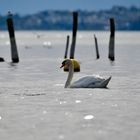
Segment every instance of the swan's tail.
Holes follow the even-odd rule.
[[[108,84],[111,79],[111,75],[110,77],[102,82],[101,87],[106,88]]]

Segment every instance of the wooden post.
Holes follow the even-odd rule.
[[[11,47],[11,58],[13,63],[18,63],[19,61],[18,53],[17,48],[15,37],[14,31],[14,27],[12,18],[12,14],[9,12],[8,11],[7,25],[10,39]]]
[[[95,44],[96,53],[96,57],[98,60],[100,56],[99,55],[98,44],[96,36],[94,34]]]
[[[4,62],[5,61],[4,58],[0,57],[0,62]]]
[[[70,59],[74,59],[75,48],[76,42],[77,29],[78,23],[78,12],[73,12],[73,26],[72,37],[72,41],[70,53]]]
[[[65,60],[67,57],[69,44],[69,38],[70,38],[68,34],[66,44],[66,48],[64,58]]]
[[[111,61],[114,61],[115,59],[115,55],[114,57],[115,53],[115,49],[114,51],[115,43],[115,25],[114,18],[110,18],[110,33],[111,31],[110,35],[109,48],[109,55],[108,56]]]

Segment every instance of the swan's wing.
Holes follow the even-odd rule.
[[[104,78],[95,76],[86,76],[84,77],[83,77],[71,84],[71,87],[74,88],[93,88],[99,86],[101,82],[105,80]]]

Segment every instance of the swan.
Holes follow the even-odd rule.
[[[65,59],[62,63],[61,67],[59,68],[65,67],[63,66],[67,66],[69,69],[69,71],[66,83],[65,84],[65,88],[106,88],[106,87],[111,79],[111,75],[109,78],[105,79],[101,77],[97,76],[87,76],[83,77],[76,81],[71,84],[71,83],[73,76],[74,71],[74,67],[73,63],[71,59]]]

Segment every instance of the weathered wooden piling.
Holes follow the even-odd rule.
[[[4,58],[0,57],[0,62],[4,62],[5,61]]]
[[[11,46],[11,58],[13,63],[18,63],[19,62],[19,58],[18,53],[16,42],[14,30],[13,20],[12,19],[12,15],[9,11],[8,13],[7,24],[10,40]]]
[[[109,53],[108,58],[112,61],[116,60],[115,59],[115,23],[114,18],[110,18],[110,35],[109,48]]]
[[[67,57],[69,44],[69,37],[70,39],[69,35],[67,35],[66,48],[64,58],[65,60]]]
[[[95,46],[96,54],[96,58],[99,59],[100,58],[99,53],[98,44],[96,36],[94,34]]]
[[[76,42],[77,31],[78,21],[78,12],[73,12],[73,24],[72,37],[72,41],[70,53],[70,59],[74,59],[75,48]]]

